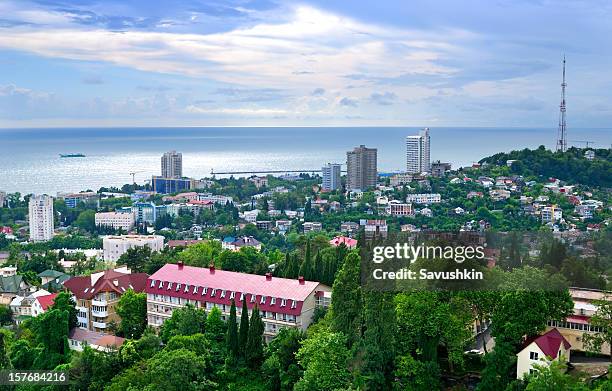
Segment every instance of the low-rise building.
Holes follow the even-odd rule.
[[[238,320],[242,316],[241,303],[244,299],[250,313],[255,308],[259,309],[264,325],[264,335],[267,341],[273,338],[281,328],[288,327],[298,328],[304,330],[310,325],[316,306],[326,306],[325,292],[330,292],[331,288],[317,282],[300,279],[289,279],[274,277],[270,274],[266,276],[217,270],[212,266],[206,269],[178,264],[166,264],[166,265],[148,278],[145,290],[147,294],[147,315],[149,327],[159,328],[171,315],[173,311],[188,304],[209,311],[216,306],[221,312],[224,320],[228,320],[232,300],[236,303]]]
[[[337,247],[341,245],[345,245],[348,249],[353,249],[357,247],[358,241],[355,239],[348,237],[341,236],[337,236],[328,242],[332,245],[332,246]]]
[[[268,178],[264,176],[262,177],[256,176],[252,176],[254,177],[249,178],[249,182],[250,180],[258,189],[263,187],[267,187],[268,185]]]
[[[351,234],[355,234],[359,231],[360,227],[361,226],[357,223],[353,222],[342,222],[340,227],[340,231],[344,233]]]
[[[530,373],[535,369],[534,365],[547,366],[553,361],[557,361],[562,358],[566,361],[570,361],[570,353],[571,345],[557,329],[553,328],[544,334],[539,336],[528,339],[523,344],[521,349],[517,354],[517,378],[521,379]]]
[[[303,229],[304,233],[321,231],[322,229],[322,223],[318,222],[304,222],[303,225]]]
[[[66,207],[71,208],[75,208],[81,203],[91,203],[95,204],[98,199],[98,194],[95,192],[79,192],[81,193],[58,194],[58,198],[63,198]]]
[[[222,248],[226,250],[239,251],[243,247],[252,247],[259,251],[261,248],[261,244],[258,240],[251,236],[243,236],[237,238],[231,237],[227,237],[223,239],[222,244]]]
[[[441,162],[439,160],[431,163],[431,175],[435,177],[443,177],[446,173],[446,172],[451,170],[452,166],[451,163]]]
[[[391,200],[385,208],[385,213],[389,215],[398,217],[403,216],[409,216],[413,215],[412,203],[402,203],[395,200]]]
[[[130,213],[120,212],[99,212],[95,214],[95,226],[110,227],[116,230],[120,229],[127,233],[133,228],[135,220],[134,214]]]
[[[160,235],[123,235],[119,236],[107,236],[103,237],[103,241],[104,261],[116,262],[129,248],[148,246],[153,251],[160,251],[163,249],[164,237]]]
[[[86,345],[95,350],[105,352],[117,351],[122,346],[125,341],[125,338],[114,336],[114,335],[91,331],[76,327],[69,331],[68,340],[69,349],[77,351],[82,351]]]
[[[394,187],[409,184],[413,179],[413,174],[407,173],[399,173],[392,175],[390,178],[390,185]]]
[[[425,204],[440,203],[441,201],[441,195],[437,193],[423,193],[421,194],[408,194],[406,198],[407,203]]]
[[[118,324],[120,320],[115,309],[120,297],[129,289],[139,292],[143,291],[148,277],[147,273],[131,273],[125,267],[91,274],[90,276],[76,276],[66,281],[64,285],[71,293],[76,304],[78,327],[92,331],[102,332],[108,329],[110,321]]]
[[[29,285],[24,280],[22,275],[15,274],[8,276],[0,276],[0,304],[5,305],[9,305],[13,299],[17,296],[21,296],[26,297],[29,293]]]
[[[511,192],[507,190],[501,189],[493,189],[489,191],[489,195],[493,201],[500,201],[505,200],[511,197]]]
[[[366,239],[371,239],[375,237],[379,237],[386,238],[388,234],[388,228],[386,220],[367,220],[363,219],[365,220],[360,220],[360,225],[364,227],[364,230]]]

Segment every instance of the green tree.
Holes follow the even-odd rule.
[[[244,359],[245,356],[249,332],[249,323],[248,310],[245,296],[242,301],[241,317],[240,321],[239,336],[239,349]]]
[[[69,329],[76,327],[78,322],[77,319],[78,310],[76,308],[76,304],[68,292],[60,292],[55,298],[51,309],[59,310],[68,312],[69,325]]]
[[[5,305],[0,305],[0,325],[7,325],[12,323],[12,312],[9,306]]]
[[[174,336],[179,335],[191,335],[199,333],[204,333],[206,322],[206,312],[202,309],[197,309],[191,305],[186,305],[185,307],[179,308],[174,310],[171,317],[164,322],[161,327],[160,334],[162,341],[167,342]]]
[[[122,294],[121,297],[116,307],[116,311],[121,319],[121,322],[119,328],[121,334],[127,338],[134,339],[139,339],[142,335],[147,326],[147,312],[146,293],[137,293],[132,288]]]
[[[360,256],[355,252],[351,252],[346,258],[344,263],[338,274],[333,286],[332,293],[332,303],[331,307],[332,315],[332,330],[342,332],[347,338],[350,346],[361,337],[362,317],[362,310],[363,306],[362,299],[360,269]]]
[[[239,349],[238,330],[235,301],[232,298],[230,310],[230,314],[227,327],[227,345],[230,355],[233,360],[237,359],[239,355]]]
[[[575,378],[570,375],[565,373],[567,368],[565,363],[556,359],[548,365],[542,365],[534,364],[534,372],[533,372],[527,376],[527,383],[526,391],[547,391],[551,390],[560,391],[585,391],[589,389],[585,384],[580,384]]]
[[[31,368],[36,358],[36,351],[30,346],[29,342],[23,339],[19,339],[12,344],[10,352],[10,360],[13,368],[26,370]]]
[[[226,326],[225,322],[221,318],[222,315],[220,310],[215,306],[208,314],[206,321],[206,330],[205,334],[212,340],[220,342],[224,340],[226,332]]]
[[[91,232],[95,232],[96,228],[95,223],[95,211],[89,209],[80,213],[73,225],[85,231]]]
[[[150,261],[152,254],[151,248],[147,246],[136,246],[128,249],[125,253],[121,255],[116,264],[123,264],[127,266],[133,273],[139,273],[144,272],[147,264]]]
[[[351,377],[347,365],[350,355],[347,346],[347,342],[342,333],[336,333],[323,330],[310,337],[302,341],[302,345],[296,355],[298,362],[304,369],[303,377],[295,384],[294,391],[309,391],[314,390],[329,391],[345,389],[349,386]]]
[[[255,305],[252,310],[248,331],[248,335],[246,349],[246,360],[249,366],[254,369],[259,367],[263,360],[263,340],[264,324],[261,318],[257,305]]]

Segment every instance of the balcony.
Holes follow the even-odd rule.
[[[96,328],[105,329],[107,326],[108,325],[104,322],[97,322],[93,321],[92,324],[93,327]]]
[[[107,310],[101,311],[93,310],[92,308],[92,316],[99,317],[103,317],[103,318],[108,316],[108,312]]]
[[[100,300],[92,299],[91,304],[94,306],[106,307],[107,306],[107,302],[104,298],[104,300]]]

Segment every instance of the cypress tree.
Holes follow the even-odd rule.
[[[347,257],[334,282],[332,290],[332,329],[345,334],[350,346],[361,337],[362,317],[362,298],[360,268],[360,256],[355,252],[351,252]]]
[[[236,311],[235,301],[232,299],[231,303],[230,314],[228,322],[227,339],[227,344],[230,355],[233,360],[238,359],[239,350],[238,329]]]
[[[313,280],[316,281],[321,281],[324,279],[325,273],[325,264],[324,262],[320,251],[318,251],[315,258],[315,263],[314,268],[315,272],[313,275]]]
[[[286,275],[287,278],[297,278],[299,273],[299,268],[300,268],[297,255],[295,254],[294,254],[290,256],[290,261],[288,269]]]
[[[307,239],[305,254],[304,260],[301,266],[299,271],[299,275],[303,276],[307,280],[313,280],[313,269],[311,251],[310,239]]]
[[[244,355],[246,349],[249,332],[249,325],[248,310],[246,302],[246,294],[242,302],[242,308],[240,325],[239,334],[239,348],[242,355]]]
[[[257,305],[255,305],[252,312],[248,332],[248,338],[246,350],[246,359],[249,366],[254,369],[259,367],[263,360],[263,340],[264,324],[261,319]]]

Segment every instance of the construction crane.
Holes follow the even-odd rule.
[[[593,145],[596,144],[594,141],[586,140],[570,140],[570,142],[575,143],[584,143],[586,146],[586,148],[589,148],[589,144]]]
[[[141,173],[146,171],[133,171],[135,172],[131,172],[128,174],[132,176],[132,180],[133,184],[136,184],[135,180],[135,176],[137,173]]]

